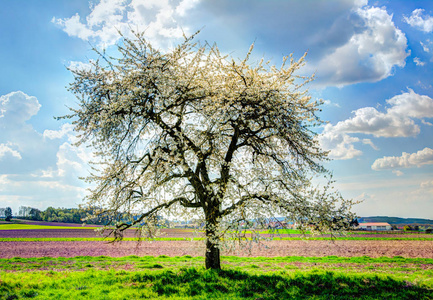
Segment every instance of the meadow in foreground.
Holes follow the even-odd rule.
[[[162,299],[294,299],[433,299],[433,259],[381,258],[359,257],[346,258],[338,257],[277,257],[273,258],[259,257],[244,258],[234,257],[223,257],[223,271],[204,270],[202,266],[203,258],[186,256],[181,257],[153,256],[140,257],[131,256],[120,258],[98,257],[52,258],[23,258],[1,259],[0,299],[137,299],[141,298]]]
[[[42,228],[37,226],[49,226],[49,224],[32,225],[32,227],[9,226],[0,228],[0,250],[0,299],[139,299],[143,298],[158,299],[325,299],[433,299],[433,244],[430,235],[391,235],[366,234],[360,235],[353,234],[335,241],[319,240],[299,241],[299,232],[289,231],[272,241],[264,242],[269,248],[256,246],[251,253],[242,252],[222,257],[222,271],[210,271],[203,268],[203,243],[192,230],[180,229],[167,229],[162,240],[138,244],[131,240],[113,244],[101,241],[93,230],[85,230],[74,227],[53,226]],[[126,234],[129,239],[133,239],[134,230]]]

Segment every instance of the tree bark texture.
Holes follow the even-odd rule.
[[[220,256],[220,250],[218,246],[219,245],[217,245],[207,238],[206,245],[205,263],[206,269],[221,269]]]
[[[220,259],[219,238],[217,235],[217,228],[219,224],[218,217],[219,217],[218,210],[219,204],[216,205],[210,206],[212,208],[206,211],[205,210],[206,220],[206,244],[205,263],[206,269],[221,269]]]

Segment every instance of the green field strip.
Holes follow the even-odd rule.
[[[229,256],[221,256],[221,261],[232,263],[240,262],[249,263],[257,263],[261,262],[274,264],[284,262],[288,263],[293,262],[324,263],[352,263],[363,264],[374,263],[423,264],[433,265],[433,258],[410,258],[399,256],[390,257],[384,256],[380,257],[358,256],[347,257],[331,255],[332,256],[315,257],[317,256],[277,256],[273,257],[257,256],[251,257]],[[204,261],[204,257],[200,256],[192,256],[188,255],[182,256],[171,256],[163,255],[155,256],[147,255],[143,256],[131,255],[122,257],[96,256],[57,257],[26,257],[0,258],[0,264],[7,265],[13,263],[22,263],[26,264],[31,263],[44,262],[48,261],[52,263],[71,262],[79,261],[86,262],[158,262],[173,263],[189,261]]]
[[[28,230],[51,229],[63,229],[61,230],[82,229],[95,230],[103,227],[91,226],[93,225],[77,226],[67,226],[45,225],[19,224],[0,224],[0,230]],[[242,231],[243,234],[251,234],[256,233],[263,234],[286,235],[308,235],[312,233],[308,231],[304,231],[293,229],[278,229],[276,230],[262,230],[252,231],[250,230]],[[351,231],[344,233],[348,236],[353,235],[369,235],[388,234],[392,234],[398,236],[404,235],[425,234],[422,232],[403,232],[397,231],[393,232],[367,231]],[[186,232],[205,232],[201,230],[187,229],[175,229],[178,230],[182,230]],[[234,230],[229,232],[234,233]],[[331,234],[325,232],[324,234]],[[136,229],[135,227],[130,230]]]
[[[90,229],[94,230],[101,227],[77,226],[60,226],[40,225],[20,224],[0,224],[0,230],[20,230],[49,229]]]
[[[310,241],[321,240],[338,241],[342,240],[349,241],[394,241],[399,240],[403,241],[407,240],[426,241],[433,241],[433,238],[425,238],[403,237],[337,237],[333,238],[329,237],[274,237],[271,241],[276,241],[280,240],[285,241],[297,241],[301,240]],[[57,238],[0,238],[0,242],[59,242],[66,241],[64,242],[72,241],[70,242],[79,241],[106,241],[108,242],[113,241],[113,238],[96,237],[94,238],[64,238],[61,237]],[[198,237],[191,238],[177,237],[159,237],[155,238],[123,238],[122,241],[136,241],[140,240],[159,241],[197,241],[204,240],[204,238]]]
[[[406,240],[428,241],[433,241],[433,236],[432,238],[416,237],[347,237],[349,236],[343,237],[311,237],[305,236],[307,237],[274,237],[273,240],[343,240],[364,241],[368,240],[377,241],[381,241],[381,240],[385,241]]]
[[[72,241],[70,242],[81,241],[102,241],[109,242],[114,241],[114,238],[94,237],[96,238],[0,238],[0,242],[60,242],[64,241],[67,242]],[[154,241],[179,241],[204,240],[204,238],[190,238],[174,237],[166,238],[163,237],[159,238],[123,238],[122,241],[140,241],[138,240],[147,241],[145,240]]]

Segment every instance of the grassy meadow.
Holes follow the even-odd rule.
[[[424,266],[433,264],[433,259],[422,259],[397,257],[389,258],[351,257],[238,257],[228,256],[222,258],[223,271],[204,270],[203,265],[203,257],[133,256],[115,258],[97,257],[52,258],[22,258],[0,259],[1,272],[0,297],[4,299],[138,299],[146,298],[153,299],[343,299],[433,299],[433,270]]]

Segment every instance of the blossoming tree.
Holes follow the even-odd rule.
[[[170,51],[163,52],[156,49],[138,32],[133,38],[125,38],[118,46],[119,58],[109,57],[99,51],[100,59],[91,63],[92,67],[72,71],[75,78],[69,89],[79,98],[79,105],[65,118],[72,118],[75,129],[80,135],[78,144],[88,142],[98,151],[93,173],[87,179],[94,187],[87,199],[88,205],[99,208],[94,214],[110,216],[111,233],[118,239],[125,229],[135,226],[151,229],[160,215],[202,218],[206,237],[205,268],[220,269],[220,251],[222,242],[228,242],[227,234],[245,234],[240,224],[252,224],[259,220],[268,220],[273,216],[283,216],[301,226],[314,224],[316,229],[330,228],[338,215],[338,221],[351,219],[350,207],[353,202],[345,200],[327,184],[320,190],[310,182],[316,174],[328,174],[321,163],[326,157],[326,152],[321,150],[313,128],[323,123],[317,115],[320,103],[312,100],[304,86],[312,79],[296,75],[296,71],[304,64],[304,57],[296,61],[291,56],[283,58],[282,66],[278,68],[265,61],[250,63],[251,47],[244,60],[237,60],[221,54],[216,46],[197,44],[192,36]]]

